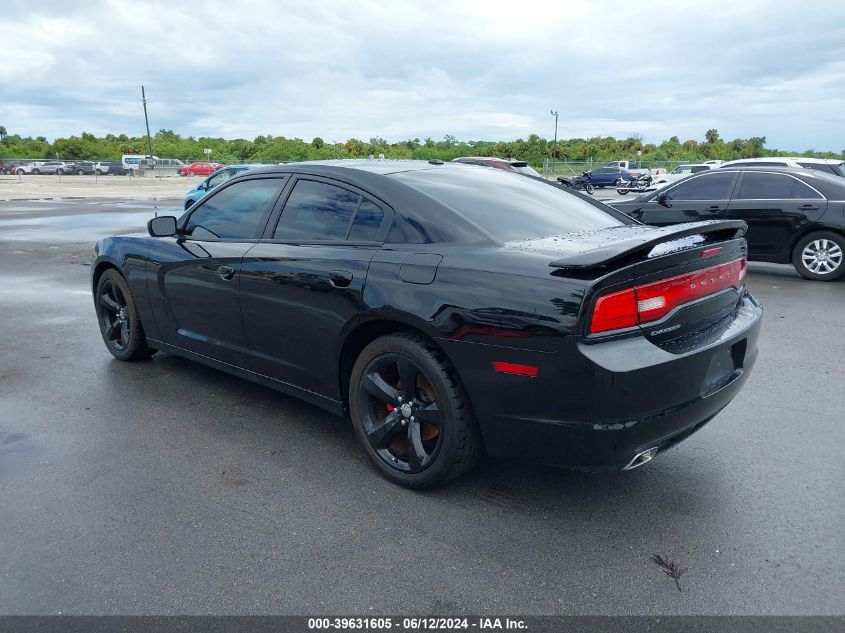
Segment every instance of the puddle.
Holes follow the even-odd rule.
[[[119,233],[146,233],[146,221],[155,216],[151,211],[136,213],[98,213],[54,216],[38,218],[16,219],[0,219],[0,240],[58,241],[95,241],[101,237]]]

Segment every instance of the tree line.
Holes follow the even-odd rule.
[[[674,161],[695,162],[713,159],[727,160],[777,155],[798,155],[825,158],[845,158],[845,150],[839,152],[807,150],[798,152],[766,148],[766,137],[724,140],[715,129],[708,130],[702,140],[690,139],[681,142],[676,135],[658,144],[645,142],[638,135],[622,139],[603,137],[560,139],[556,142],[533,134],[527,138],[510,141],[486,141],[460,140],[448,134],[441,140],[416,138],[392,143],[376,136],[366,141],[354,138],[341,142],[327,142],[318,136],[310,140],[261,134],[252,140],[183,136],[171,130],[161,129],[153,137],[153,153],[160,158],[177,158],[187,162],[204,159],[203,149],[212,149],[211,160],[226,163],[272,162],[348,158],[383,157],[393,159],[440,159],[446,161],[462,156],[495,156],[523,160],[536,167],[541,167],[545,159],[568,161],[637,159],[639,150],[643,161]],[[122,154],[148,154],[147,137],[107,134],[101,137],[85,132],[80,135],[58,138],[51,142],[42,136],[28,137],[8,133],[5,127],[0,126],[0,159],[32,159],[59,158],[69,160],[100,160],[119,159]]]

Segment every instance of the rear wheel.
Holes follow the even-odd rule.
[[[591,184],[586,184],[585,186],[585,190],[587,194],[592,195],[594,194],[595,189],[593,185]]]
[[[144,333],[131,292],[125,280],[116,269],[108,269],[101,277],[97,285],[96,298],[96,308],[101,334],[110,353],[120,360],[131,361],[147,358],[155,352],[147,346]]]
[[[830,281],[840,278],[845,272],[845,264],[843,260],[845,256],[845,238],[837,233],[829,232],[817,232],[810,234],[799,240],[794,250],[792,260],[794,266],[799,274],[806,279],[825,281]]]
[[[481,440],[465,394],[450,363],[423,337],[410,333],[400,333],[376,339],[362,351],[353,368],[349,388],[350,411],[356,435],[374,466],[392,482],[411,488],[422,489],[441,485],[463,474],[476,462],[481,452]]]
[[[40,175],[40,170],[36,168],[34,169],[33,169],[31,173],[34,175]]]

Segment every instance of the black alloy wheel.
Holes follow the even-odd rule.
[[[122,276],[115,269],[105,271],[99,281],[96,296],[96,306],[101,334],[109,352],[118,359],[130,361],[149,357],[154,351],[149,348],[128,286]]]
[[[355,364],[350,385],[350,410],[356,433],[369,457],[378,470],[393,482],[412,488],[428,488],[445,483],[469,469],[477,460],[481,447],[479,433],[469,410],[468,401],[449,362],[423,337],[410,333],[401,333],[379,338],[364,349]]]

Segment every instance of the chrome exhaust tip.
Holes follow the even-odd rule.
[[[631,461],[623,468],[623,471],[631,470],[647,463],[655,457],[658,451],[658,447],[652,447],[635,455]]]

